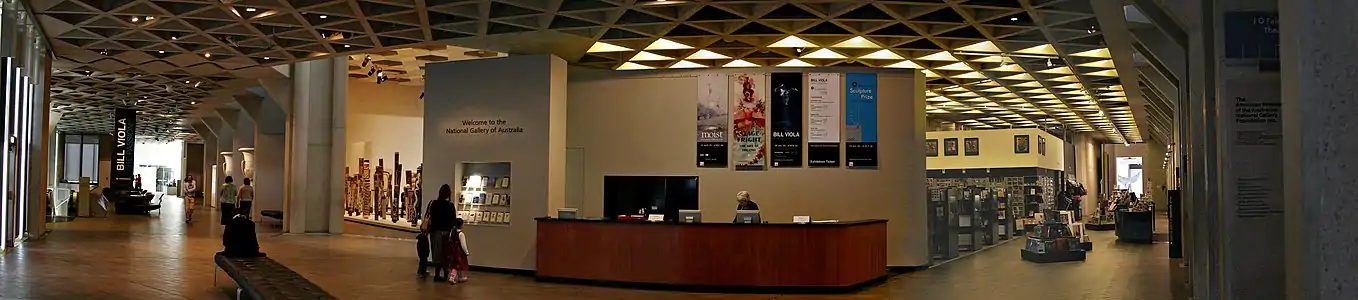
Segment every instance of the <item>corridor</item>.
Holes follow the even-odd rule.
[[[265,219],[259,225],[261,248],[272,258],[287,265],[341,299],[474,299],[478,300],[601,299],[1036,299],[1048,300],[1120,300],[1187,299],[1171,289],[1171,260],[1166,258],[1167,244],[1141,245],[1117,243],[1111,232],[1093,232],[1097,248],[1084,263],[1034,264],[1019,260],[1020,241],[1010,242],[990,250],[926,270],[903,274],[853,295],[735,295],[623,289],[535,282],[531,277],[484,273],[473,273],[471,282],[454,286],[415,279],[416,260],[413,240],[345,234],[336,236],[277,235],[276,221]],[[220,249],[220,231],[214,211],[199,208],[195,223],[184,224],[180,200],[166,196],[165,207],[150,216],[110,216],[106,218],[82,218],[72,222],[51,224],[52,231],[46,239],[31,241],[0,256],[0,299],[230,299],[235,284],[222,274],[214,288],[212,255]],[[359,225],[346,222],[346,232],[366,231]]]

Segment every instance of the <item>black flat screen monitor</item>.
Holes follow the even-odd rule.
[[[643,208],[647,209],[649,214],[664,214],[667,221],[677,220],[679,210],[698,210],[698,192],[699,184],[697,176],[604,176],[604,212],[606,218],[615,218],[619,215],[633,215]],[[651,211],[653,206],[657,211]]]

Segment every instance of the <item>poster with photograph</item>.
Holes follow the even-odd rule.
[[[944,156],[958,156],[958,138],[948,138],[944,140]]]
[[[767,103],[766,87],[768,79],[768,74],[743,73],[730,75],[730,85],[731,96],[734,100],[731,113],[733,122],[732,137],[733,142],[732,157],[736,170],[766,170],[766,140],[768,135],[767,120]]]
[[[979,156],[979,138],[965,138],[963,143],[964,145],[964,156]]]
[[[925,142],[925,152],[927,157],[935,157],[939,156],[939,147],[937,139],[927,139]]]
[[[846,164],[848,168],[863,169],[874,169],[878,167],[877,148],[877,74],[869,73],[849,73],[845,75],[847,88],[845,98],[846,106],[845,110],[846,148]]]
[[[728,164],[728,132],[730,121],[729,98],[729,84],[726,76],[719,74],[698,75],[696,99],[697,109],[697,153],[696,162],[698,168],[726,168]]]
[[[809,167],[840,167],[841,155],[841,104],[842,76],[838,73],[811,73],[807,76],[809,81],[807,94],[808,110],[808,138],[807,163]]]
[[[771,73],[769,83],[770,89],[769,93],[771,105],[771,120],[770,159],[774,168],[802,167],[803,139],[803,102],[802,93],[803,77],[802,73]]]
[[[1044,137],[1040,135],[1037,137],[1038,143],[1037,141],[1038,147],[1038,152],[1041,156],[1046,154],[1046,144],[1045,137]]]
[[[1031,141],[1029,135],[1014,135],[1014,153],[1030,153],[1030,147]]]

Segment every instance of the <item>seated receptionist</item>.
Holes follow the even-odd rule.
[[[758,204],[750,199],[750,194],[746,191],[741,191],[737,193],[737,197],[738,205],[737,210],[759,210]]]

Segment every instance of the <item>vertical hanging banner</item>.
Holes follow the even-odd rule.
[[[809,81],[808,90],[808,157],[807,161],[809,167],[840,167],[841,149],[840,129],[841,123],[841,75],[837,73],[812,73],[807,76]]]
[[[768,133],[767,126],[766,92],[767,74],[742,74],[730,75],[732,96],[735,100],[732,110],[733,128],[732,138],[734,144],[732,157],[736,170],[766,170],[766,141]]]
[[[112,181],[110,187],[117,189],[132,189],[134,185],[134,153],[137,111],[124,108],[116,108],[114,112],[113,126],[114,146],[110,175]]]
[[[725,75],[708,74],[698,76],[697,97],[697,154],[696,163],[699,168],[726,168],[728,164],[728,131],[730,123],[729,96],[728,90],[729,84]]]
[[[847,88],[845,95],[846,108],[845,125],[847,134],[846,155],[846,163],[849,168],[864,169],[874,169],[878,167],[877,142],[877,75],[865,73],[850,73],[845,76]]]
[[[802,167],[803,137],[803,107],[802,88],[803,78],[802,73],[772,73],[770,78],[772,113],[770,158],[772,162],[772,167]]]

